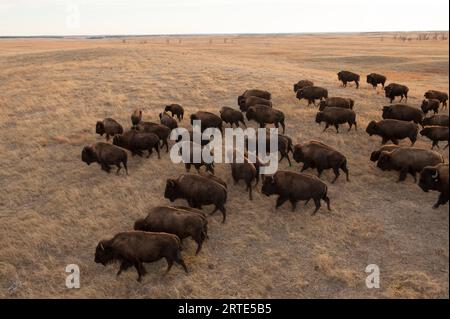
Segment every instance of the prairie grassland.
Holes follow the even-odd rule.
[[[386,74],[389,82],[405,83],[410,89],[410,105],[419,106],[427,89],[448,90],[448,41],[395,42],[391,39],[365,35],[305,36],[228,37],[227,43],[221,38],[194,37],[169,40],[164,38],[95,40],[54,40],[37,39],[0,41],[0,125],[3,136],[0,143],[0,297],[13,298],[49,297],[80,298],[234,298],[243,297],[280,298],[432,298],[448,298],[449,266],[449,222],[448,205],[435,210],[431,208],[438,196],[437,192],[423,193],[410,177],[403,183],[396,183],[397,173],[379,171],[369,159],[370,153],[380,146],[380,138],[368,136],[364,130],[370,120],[382,118],[380,108],[388,103],[380,89],[374,90],[365,83],[365,75],[371,72]],[[133,157],[129,163],[130,176],[103,173],[97,165],[85,166],[80,157],[82,147],[103,139],[95,134],[95,121],[111,116],[128,128],[132,109],[143,108],[145,120],[159,121],[158,115],[167,103],[181,103],[188,113],[181,125],[187,127],[189,114],[201,109],[216,112],[223,106],[236,106],[236,98],[246,88],[260,88],[272,91],[274,106],[286,112],[287,133],[298,144],[315,138],[338,149],[349,159],[350,183],[342,177],[332,185],[332,172],[326,171],[321,178],[329,185],[332,212],[322,209],[312,217],[313,204],[299,205],[295,213],[288,204],[275,211],[275,198],[255,192],[253,201],[249,202],[243,183],[233,186],[229,166],[219,163],[215,173],[229,183],[228,222],[222,226],[220,215],[210,217],[209,239],[198,256],[194,256],[195,244],[188,239],[183,254],[191,273],[187,275],[177,266],[164,278],[165,260],[146,265],[148,274],[142,283],[137,283],[134,268],[116,278],[117,265],[105,267],[94,263],[94,251],[98,241],[131,228],[136,219],[145,215],[148,208],[170,202],[162,197],[166,179],[184,172],[184,166],[173,164],[165,152],[160,160]],[[324,133],[314,120],[317,109],[296,100],[292,84],[303,77],[329,89],[330,96],[354,97],[359,131],[335,133],[332,129]],[[362,74],[361,89],[341,87],[335,74],[344,68]],[[65,288],[65,266],[76,263],[81,268],[81,289]],[[381,289],[367,289],[365,267],[373,262],[381,268]],[[429,148],[432,143],[421,137],[415,146]],[[279,168],[299,171],[300,165],[296,163],[290,169],[284,160]],[[448,150],[442,152],[448,162]]]

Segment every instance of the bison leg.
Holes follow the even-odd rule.
[[[327,130],[330,125],[327,123],[326,124],[326,125],[323,131],[324,132]]]
[[[309,168],[310,167],[310,163],[308,162],[304,162],[304,164],[301,170],[301,172],[302,172]]]
[[[399,144],[399,140],[397,139],[392,139],[390,140],[394,143],[392,144],[398,145]]]
[[[116,176],[117,174],[118,176],[121,169],[121,166],[119,162],[117,165],[116,163],[117,168],[116,172]]]
[[[439,148],[438,141],[434,141],[433,140],[431,149],[435,149],[434,148],[436,145],[439,150]]]
[[[405,180],[407,176],[407,174],[409,170],[408,168],[404,169],[406,168],[402,168],[399,175],[399,179],[398,182],[401,182]]]
[[[128,159],[126,159],[122,161],[122,163],[125,169],[126,173],[126,175],[128,175],[127,160]]]
[[[418,137],[414,136],[409,138],[411,142],[411,146],[413,146],[415,143],[417,139],[417,138]]]
[[[188,273],[188,270],[186,265],[180,254],[178,252],[177,258],[176,256],[175,262],[182,266],[185,272]]]
[[[283,135],[285,132],[285,124],[283,120],[282,122],[280,122],[281,125],[283,129]]]
[[[295,212],[297,204],[297,200],[290,198],[290,202],[292,206],[292,212]]]
[[[173,265],[174,260],[173,262],[172,258],[166,257],[166,260],[168,264],[168,266],[164,275],[164,276],[168,274],[171,269]]]
[[[104,163],[101,164],[101,169],[107,172],[108,173],[110,173],[111,168],[108,164]]]
[[[334,126],[336,130],[336,134],[339,133],[339,125],[338,124],[334,124]]]
[[[158,143],[154,146],[156,153],[157,151],[158,157],[158,159],[161,159],[160,152],[159,144]]]
[[[448,197],[444,196],[444,195],[442,192],[439,196],[438,201],[433,205],[433,209],[437,209],[440,205],[444,205],[449,201]]]
[[[196,241],[197,245],[197,249],[195,254],[198,255],[202,248],[203,241],[203,237],[202,235],[203,231],[201,228],[197,233],[195,238],[194,240]]]
[[[146,274],[146,271],[142,263],[140,262],[135,262],[134,265],[136,269],[138,274],[138,278],[137,281],[140,282],[142,281],[142,277]]]
[[[286,153],[286,157],[288,161],[290,168],[292,166],[291,161],[289,155],[289,153]]]
[[[349,172],[347,166],[348,165],[344,162],[341,166],[340,168],[345,172],[346,176],[346,180],[349,181]]]
[[[356,85],[357,90],[359,87],[359,81],[355,81]]]
[[[189,163],[185,163],[185,168],[186,172],[189,172],[191,167],[191,164]]]
[[[323,169],[321,168],[317,168],[318,173],[318,177],[320,178],[323,172]]]
[[[339,171],[339,167],[333,167],[333,172],[334,170],[335,177],[332,182],[333,183],[335,183],[338,178],[340,175]]]
[[[126,261],[122,261],[122,263],[121,263],[118,271],[116,275],[118,278],[122,272],[122,271],[126,271],[128,268],[132,266],[132,264],[130,262]]]
[[[327,208],[329,212],[330,210],[331,212],[330,201],[329,197],[325,194],[322,198],[325,202],[327,204]]]
[[[280,195],[277,199],[276,204],[276,209],[277,209],[289,199]]]
[[[316,207],[313,213],[311,214],[314,215],[315,215],[320,208],[321,207],[320,200],[319,198],[315,198],[313,199]]]
[[[246,181],[247,187],[247,189],[245,190],[249,191],[249,198],[250,200],[254,199],[252,197],[252,184],[251,186],[252,181],[251,179]]]

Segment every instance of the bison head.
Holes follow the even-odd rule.
[[[372,162],[377,162],[379,159],[381,153],[378,149],[377,151],[373,151],[371,154],[370,159]]]
[[[167,105],[167,107],[166,105],[164,111],[167,112],[171,111],[172,109],[171,105]]]
[[[293,156],[294,160],[298,163],[303,162],[304,160],[304,154],[301,146],[299,145],[298,145],[294,147]]]
[[[103,122],[99,121],[96,124],[96,133],[100,135],[100,136],[104,136],[103,135],[105,132],[104,126]]]
[[[190,117],[191,125],[193,125],[193,121],[195,120],[199,120],[198,119],[197,115],[193,114],[192,113]]]
[[[366,82],[370,84],[374,83],[373,82],[373,78],[371,74],[370,74],[368,75],[367,76],[367,81]]]
[[[393,167],[391,161],[391,152],[382,151],[379,157],[377,164],[377,167],[383,170],[383,171],[387,170],[391,170]]]
[[[145,219],[138,219],[134,224],[134,230],[143,231],[148,231],[147,223]]]
[[[110,245],[109,241],[105,240],[101,241],[100,241],[96,248],[95,257],[94,261],[96,262],[94,263],[100,263],[105,266],[106,265],[114,261],[114,256],[112,248]]]
[[[293,88],[294,92],[297,92],[299,88],[298,85],[298,83],[297,83],[293,85]]]
[[[273,176],[267,176],[263,178],[263,183],[261,191],[264,195],[269,196],[275,194],[276,194],[276,188],[275,181]]]
[[[323,112],[318,112],[316,115],[316,120],[315,118],[316,123],[320,123],[319,124],[324,121],[324,116]]]
[[[426,115],[429,111],[429,101],[427,100],[423,100],[422,103],[421,108],[422,110]]]
[[[323,111],[327,106],[327,102],[325,100],[321,100],[319,104],[319,111]]]
[[[124,147],[125,145],[125,140],[123,136],[124,135],[115,135],[113,138],[113,145],[119,146],[120,147]]]
[[[438,190],[439,186],[439,172],[437,168],[435,167],[428,166],[423,169],[421,173],[419,182],[419,186],[424,192],[428,192],[430,190]]]
[[[305,96],[303,89],[301,89],[297,91],[296,98],[300,100],[306,97]]]
[[[239,107],[245,99],[246,98],[242,95],[240,95],[239,97],[238,95],[238,100],[237,100]]]
[[[83,148],[82,153],[82,161],[89,165],[93,162],[96,162],[97,158],[95,152],[92,147],[87,146]]]
[[[390,106],[384,106],[382,110],[382,117],[383,119],[387,119],[392,117],[392,110]]]
[[[378,129],[376,128],[378,128],[377,123],[376,121],[371,121],[368,125],[366,129],[366,133],[370,135],[371,136],[375,134],[377,134]]]
[[[176,180],[172,179],[167,179],[165,190],[164,197],[170,200],[171,202],[176,201],[174,200],[178,198],[178,189]]]

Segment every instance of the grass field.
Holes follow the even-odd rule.
[[[394,41],[390,36],[366,35],[317,35],[313,36],[292,36],[226,37],[190,37],[167,40],[163,38],[86,40],[80,39],[18,39],[0,40],[0,127],[3,135],[0,146],[0,297],[13,298],[49,297],[80,298],[384,298],[448,298],[449,268],[449,222],[448,205],[432,210],[439,194],[422,192],[409,176],[404,183],[397,183],[397,172],[381,172],[369,159],[370,153],[380,146],[380,138],[367,136],[364,129],[370,120],[381,118],[381,107],[389,103],[380,88],[375,90],[365,82],[365,74],[375,72],[387,75],[388,81],[406,84],[410,89],[409,104],[419,107],[427,89],[448,90],[448,41]],[[161,159],[132,158],[129,163],[130,176],[103,173],[97,165],[86,166],[81,160],[82,147],[103,139],[95,133],[95,121],[111,116],[128,128],[132,109],[143,108],[145,120],[158,121],[158,115],[167,103],[180,103],[188,113],[181,125],[187,127],[189,114],[201,109],[217,113],[221,106],[236,106],[236,97],[249,87],[272,91],[274,106],[286,113],[287,134],[298,144],[315,138],[340,150],[349,159],[350,183],[342,177],[332,185],[332,171],[326,171],[321,178],[328,184],[333,211],[323,208],[312,217],[313,204],[299,205],[295,213],[288,204],[275,211],[275,197],[266,197],[256,190],[252,203],[248,199],[243,182],[233,187],[229,166],[218,163],[215,173],[229,183],[227,223],[222,226],[220,214],[209,218],[209,239],[198,256],[194,256],[195,243],[187,239],[183,254],[190,271],[187,275],[177,266],[164,278],[165,260],[145,265],[149,273],[141,283],[136,282],[136,272],[131,269],[116,279],[117,265],[105,267],[94,263],[94,252],[98,241],[130,229],[137,218],[145,216],[147,208],[170,203],[163,196],[166,179],[184,172],[184,166],[173,164],[164,151]],[[330,128],[325,134],[314,120],[317,109],[297,100],[292,89],[293,82],[307,78],[328,89],[331,95],[354,98],[359,130],[348,132],[344,126],[338,135]],[[363,80],[359,91],[352,85],[342,88],[335,73],[344,69],[360,73]],[[65,266],[76,263],[81,269],[81,289],[66,289]],[[378,264],[381,273],[379,289],[366,289],[367,264]],[[432,143],[421,137],[415,146],[429,148]],[[290,169],[284,160],[279,168],[300,171],[297,162]],[[448,151],[442,152],[448,162]]]

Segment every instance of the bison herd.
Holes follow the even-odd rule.
[[[167,271],[176,263],[188,271],[181,254],[183,239],[190,237],[197,245],[196,254],[200,253],[204,243],[208,238],[208,220],[202,206],[213,205],[210,215],[220,211],[222,215],[222,223],[226,223],[227,213],[228,187],[224,180],[214,174],[214,164],[200,163],[185,163],[186,173],[167,179],[163,193],[165,198],[172,202],[178,199],[184,199],[189,206],[160,206],[149,209],[147,216],[134,221],[134,230],[120,233],[110,239],[99,241],[95,253],[95,262],[106,265],[117,260],[120,264],[117,276],[130,267],[136,268],[139,282],[146,273],[143,264],[165,258],[168,264]],[[237,104],[240,108],[222,107],[217,114],[200,110],[189,115],[190,123],[200,119],[203,130],[210,128],[224,129],[224,125],[247,128],[246,121],[254,121],[263,129],[268,124],[283,128],[283,134],[278,134],[278,150],[282,161],[285,157],[291,167],[290,152],[295,162],[303,164],[301,172],[279,170],[273,175],[262,175],[261,193],[267,196],[277,195],[276,209],[289,200],[294,211],[299,201],[313,201],[315,206],[313,215],[320,209],[322,200],[331,211],[327,184],[320,180],[323,170],[333,170],[335,183],[342,171],[349,182],[348,160],[345,155],[330,146],[314,140],[295,145],[291,138],[285,135],[285,114],[274,106],[271,93],[263,90],[251,89],[238,96]],[[382,107],[380,121],[372,120],[365,129],[367,134],[381,137],[382,146],[370,155],[370,159],[383,171],[399,171],[399,182],[404,181],[409,173],[416,180],[420,173],[418,185],[425,192],[432,190],[440,192],[438,200],[433,208],[446,204],[449,198],[448,167],[442,155],[432,150],[413,147],[419,134],[431,140],[433,149],[441,141],[448,141],[449,117],[438,113],[440,108],[447,108],[448,93],[431,90],[426,92],[421,106],[417,108],[406,104],[392,104]],[[161,148],[169,151],[169,137],[172,130],[178,127],[184,118],[185,109],[180,104],[169,104],[159,115],[159,123],[143,121],[143,111],[135,110],[131,115],[131,128],[125,131],[115,119],[107,118],[96,123],[96,133],[106,137],[106,141],[82,148],[82,161],[89,165],[95,161],[103,170],[109,173],[112,166],[116,166],[118,175],[122,168],[128,176],[128,154],[142,156],[147,152],[147,159],[155,150],[159,160]],[[294,84],[294,92],[299,100],[306,99],[309,106],[319,100],[319,109],[315,118],[316,123],[325,123],[324,132],[332,125],[339,134],[339,125],[348,124],[350,131],[353,126],[357,131],[357,123],[354,98],[329,97],[327,89],[316,85],[311,80],[303,79]],[[260,169],[264,164],[256,156],[256,162],[250,161],[246,150],[243,155],[244,163],[229,163],[234,184],[244,180],[249,200],[253,200],[252,189],[257,186],[260,179]],[[397,96],[407,101],[409,90],[407,86],[395,83],[386,84],[387,78],[382,74],[372,73],[367,76],[367,83],[376,88],[380,84],[391,104]],[[344,88],[351,82],[360,88],[360,75],[349,71],[342,71],[337,74]],[[193,142],[191,130],[190,146],[201,148],[210,141],[202,141],[202,145]],[[410,139],[410,147],[397,145],[401,139]],[[306,169],[317,169],[317,176],[303,173]],[[192,164],[198,173],[189,173]],[[205,172],[199,170],[205,165]],[[389,140],[394,144],[386,144]],[[108,142],[112,136],[112,143]]]

